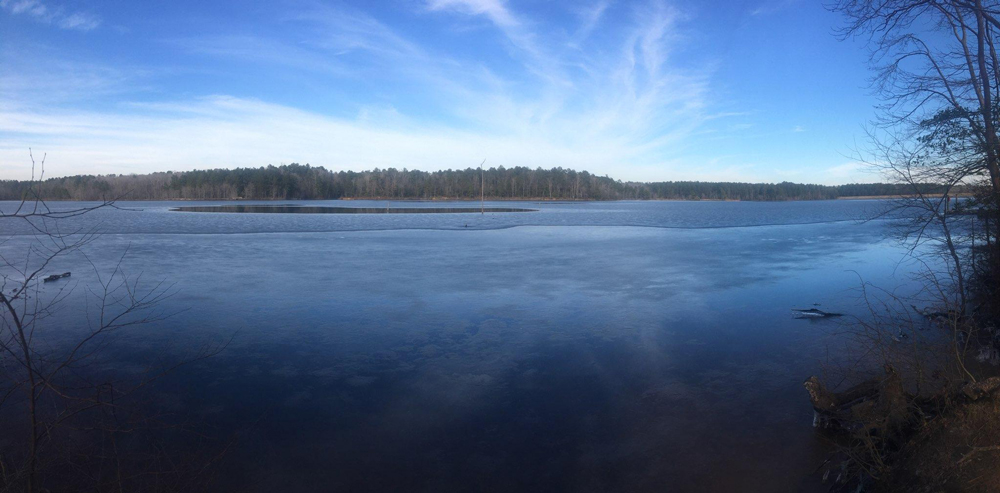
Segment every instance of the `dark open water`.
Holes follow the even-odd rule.
[[[837,347],[834,323],[792,319],[789,308],[819,304],[827,310],[860,315],[856,289],[860,278],[888,287],[907,284],[901,250],[883,238],[886,224],[856,222],[879,203],[867,201],[769,203],[671,202],[563,203],[492,203],[487,206],[534,209],[538,212],[470,214],[249,214],[170,212],[170,207],[214,205],[210,203],[125,203],[136,210],[104,210],[57,224],[62,231],[98,227],[104,234],[84,251],[100,269],[108,269],[126,249],[125,268],[150,280],[168,280],[177,290],[164,309],[186,309],[165,322],[141,327],[117,341],[117,364],[129,369],[149,358],[185,354],[186,349],[236,336],[225,353],[174,373],[157,388],[160,404],[221,435],[239,429],[242,438],[220,471],[219,487],[235,491],[785,491],[818,489],[812,473],[826,450],[811,428],[812,412],[800,382],[819,371],[831,347]],[[50,322],[55,331],[72,332],[86,287],[97,278],[81,254],[53,264],[52,272],[72,271],[73,294]],[[4,255],[17,255],[31,238],[20,225],[1,232],[12,237],[0,247]],[[386,202],[307,202],[311,206],[386,208]],[[473,203],[406,203],[389,207],[478,207]]]

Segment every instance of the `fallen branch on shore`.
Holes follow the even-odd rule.
[[[916,411],[923,417],[931,417],[948,402],[972,402],[991,396],[1000,390],[1000,376],[974,382],[964,382],[957,390],[945,391],[930,397],[919,397],[905,391],[900,376],[891,366],[886,366],[886,376],[869,379],[842,392],[833,392],[827,389],[816,376],[809,377],[804,383],[814,410],[814,426],[844,431],[870,430],[901,425],[903,421],[912,419],[911,412]]]

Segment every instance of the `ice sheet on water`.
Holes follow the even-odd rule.
[[[235,214],[212,213],[190,214],[170,210],[179,207],[256,206],[273,206],[277,204],[265,202],[119,202],[117,208],[102,209],[61,223],[62,228],[88,230],[94,226],[107,233],[168,233],[181,234],[311,232],[413,229],[500,229],[521,226],[633,226],[667,228],[709,228],[822,223],[840,221],[856,221],[870,216],[882,206],[880,201],[844,200],[839,201],[765,202],[629,202],[486,202],[487,207],[505,209],[531,209],[533,213],[488,212],[484,214],[298,214],[279,214],[257,213]],[[479,209],[479,202],[438,201],[426,202],[351,201],[281,201],[280,206],[430,209],[450,208]],[[26,224],[4,225],[6,234],[32,234],[32,229]],[[49,206],[57,209],[78,207],[81,203],[53,202]],[[12,211],[16,203],[0,203],[0,210]]]

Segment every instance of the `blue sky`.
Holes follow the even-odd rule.
[[[863,46],[836,40],[832,32],[843,20],[809,0],[660,1],[588,0],[379,0],[348,2],[311,0],[134,2],[126,1],[0,0],[0,180],[29,177],[28,149],[47,154],[46,175],[129,173],[301,162],[338,170],[394,167],[426,170],[473,167],[486,157],[488,166],[569,167],[625,180],[793,181],[831,184],[875,180],[848,157],[874,112]]]

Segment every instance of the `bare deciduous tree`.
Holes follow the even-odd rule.
[[[881,210],[878,216],[893,222],[899,239],[908,246],[910,258],[918,263],[919,293],[903,296],[863,283],[863,296],[870,310],[848,326],[855,357],[845,372],[878,370],[876,376],[842,393],[829,392],[815,377],[805,382],[818,413],[843,421],[846,437],[842,450],[847,458],[837,473],[853,489],[888,478],[899,453],[922,425],[957,402],[969,402],[1000,388],[1000,379],[995,378],[997,357],[997,271],[1000,182],[1000,103],[1000,59],[995,48],[1000,42],[1000,2],[993,0],[837,0],[831,7],[849,20],[839,35],[868,42],[874,89],[882,100],[868,129],[868,145],[855,156],[890,182],[903,186],[907,192]]]
[[[998,130],[1000,79],[1000,61],[995,46],[1000,43],[1000,2],[992,0],[841,0],[831,7],[846,16],[848,23],[839,34],[844,38],[862,38],[869,43],[874,88],[883,101],[869,130],[869,147],[857,155],[889,180],[907,186],[907,196],[893,202],[884,213],[899,221],[901,238],[915,251],[928,241],[938,242],[947,261],[946,276],[937,275],[936,280],[951,279],[950,293],[943,302],[963,318],[970,311],[996,312],[997,306],[991,285],[1000,273],[986,270],[1000,255],[996,240],[998,227],[997,198],[1000,194],[1000,136]],[[976,262],[973,253],[978,251],[992,262]]]
[[[994,192],[1000,191],[1000,169],[998,165],[1000,142],[997,132],[997,115],[996,96],[1000,82],[1000,62],[995,47],[1000,29],[1000,2],[985,0],[842,0],[832,7],[845,15],[850,22],[840,33],[842,37],[864,37],[872,48],[871,63],[875,74],[874,83],[884,102],[880,109],[878,124],[896,129],[931,125],[933,131],[960,121],[965,124],[976,147],[977,160],[964,163],[969,174],[986,173]]]
[[[0,416],[4,421],[4,441],[0,441],[0,491],[26,491],[30,493],[89,482],[86,487],[95,491],[184,489],[196,484],[211,458],[195,471],[181,469],[178,462],[164,459],[166,452],[160,444],[149,442],[137,447],[131,438],[160,424],[155,417],[140,411],[139,392],[180,364],[153,363],[143,370],[126,375],[105,367],[104,355],[116,334],[125,329],[163,320],[170,315],[160,304],[171,295],[172,287],[163,282],[143,283],[141,274],[129,275],[124,266],[126,250],[107,274],[87,257],[85,249],[99,237],[95,229],[63,229],[67,219],[105,208],[116,208],[114,199],[87,206],[50,207],[33,186],[19,203],[0,212],[0,224],[27,223],[26,234],[0,239]],[[47,287],[44,276],[61,258],[72,255],[84,258],[97,281],[82,286],[86,309],[73,317],[80,327],[52,326],[57,309],[81,286],[65,278]],[[184,363],[214,355],[225,345],[204,349]],[[32,156],[32,181],[36,164]]]

